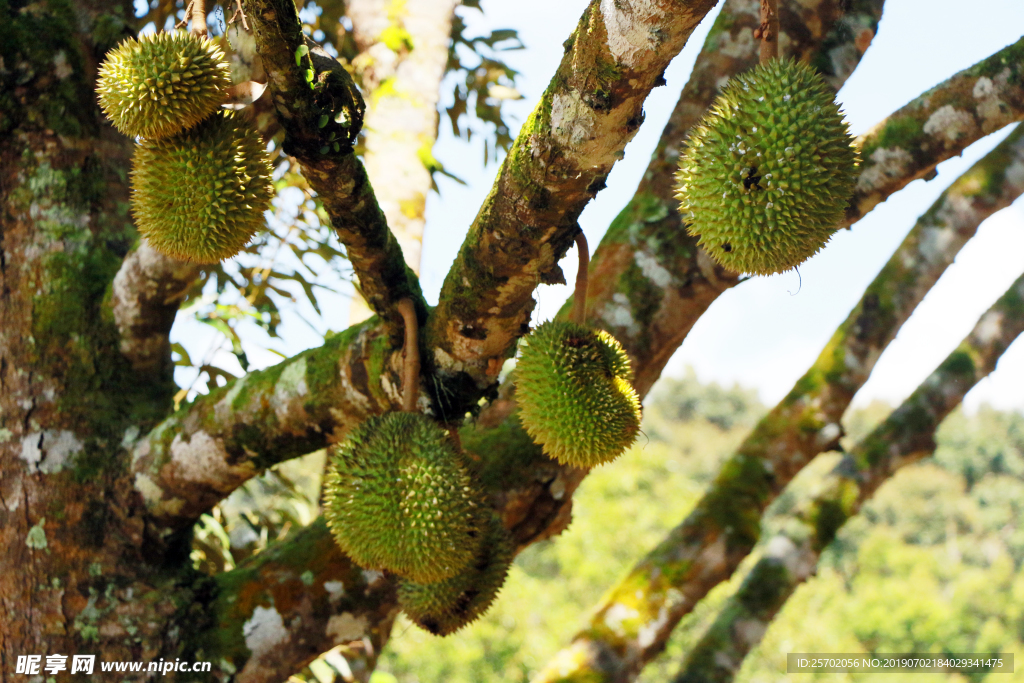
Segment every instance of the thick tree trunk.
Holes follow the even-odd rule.
[[[15,674],[19,656],[66,655],[67,675],[73,654],[98,654],[103,661],[185,658],[197,645],[186,642],[211,582],[191,571],[187,537],[153,538],[147,532],[142,501],[131,485],[129,444],[168,410],[173,388],[169,364],[139,374],[119,349],[119,334],[110,303],[111,283],[135,237],[128,210],[127,176],[132,143],[104,122],[92,89],[98,62],[104,52],[127,34],[132,2],[109,0],[22,2],[0,1],[0,193],[3,197],[0,238],[0,615],[0,681],[33,679]]]

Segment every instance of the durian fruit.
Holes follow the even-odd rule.
[[[513,546],[497,514],[489,508],[482,508],[481,514],[484,518],[482,525],[483,540],[471,564],[453,577],[432,583],[420,583],[406,579],[400,580],[397,591],[399,603],[410,619],[423,629],[435,635],[448,635],[462,628],[483,615],[492,604],[505,580],[514,555]]]
[[[155,249],[175,258],[203,263],[213,263],[235,255],[264,224],[263,212],[269,208],[273,192],[270,162],[261,136],[249,121],[233,113],[220,111],[187,131],[162,139],[143,139],[136,148],[131,175],[132,194],[131,201],[137,228]]]
[[[730,80],[700,124],[692,132],[677,175],[677,197],[690,234],[700,237],[699,244],[720,264],[733,271],[764,275],[788,271],[819,251],[830,238],[843,215],[856,181],[857,153],[842,114],[834,100],[834,92],[812,68],[792,60],[772,60]]]
[[[154,139],[163,138],[193,126],[217,110],[231,84],[229,66],[224,54],[215,42],[183,30],[145,35],[137,40],[129,38],[112,50],[100,68],[97,89],[102,109],[118,130],[128,136]]]
[[[370,418],[351,431],[346,440],[332,452],[324,487],[324,513],[328,525],[342,550],[361,566],[372,569],[385,569],[424,584],[452,577],[469,565],[480,543],[480,534],[475,523],[479,496],[452,439],[445,430],[420,413],[394,412]]]
[[[618,342],[609,333],[570,322],[551,322],[541,325],[525,339],[516,368],[516,395],[520,408],[520,418],[530,436],[543,447],[545,453],[562,463],[578,467],[590,467],[611,461],[632,444],[639,430],[641,413],[639,399],[633,387],[628,357]]]

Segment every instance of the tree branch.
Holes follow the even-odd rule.
[[[760,14],[741,0],[727,0],[713,27],[633,199],[612,223],[591,263],[587,301],[588,321],[613,333],[633,359],[634,385],[643,398],[696,320],[723,290],[738,282],[736,276],[716,267],[686,234],[674,200],[674,177],[681,145],[689,128],[694,125],[716,96],[718,87],[731,75],[758,64],[758,44],[751,36],[760,23]],[[586,475],[586,471],[560,466],[544,456],[523,431],[516,416],[513,389],[507,382],[498,400],[492,401],[474,425],[462,429],[463,446],[476,452],[485,465],[491,498],[503,511],[506,524],[521,547],[560,532],[570,522],[572,493]],[[780,6],[783,30],[781,42],[804,59],[827,69],[823,74],[835,89],[843,84],[869,44],[881,12],[882,0],[856,0],[844,15],[840,0],[824,0],[810,9],[795,0],[783,1]],[[568,301],[559,315],[568,316]]]
[[[425,312],[417,277],[406,265],[399,245],[378,205],[364,168],[350,147],[362,126],[364,106],[362,98],[346,70],[318,46],[309,44],[305,38],[292,0],[245,0],[244,6],[254,33],[278,116],[286,132],[284,151],[298,159],[310,185],[319,195],[359,279],[361,288],[373,310],[382,316],[391,331],[401,323],[395,306],[400,299],[411,296]]]
[[[634,361],[636,389],[643,395],[652,385],[696,321],[719,295],[739,281],[738,275],[716,266],[696,244],[697,239],[687,235],[678,211],[674,177],[688,132],[700,119],[728,78],[758,64],[758,43],[753,36],[762,21],[757,6],[740,0],[727,0],[707,38],[690,77],[670,117],[634,197],[612,222],[593,257],[588,309],[593,322],[616,336]],[[814,4],[783,0],[779,4],[783,53],[813,65],[837,92],[869,46],[882,13],[883,0],[825,0]]]
[[[348,429],[369,416],[401,407],[402,353],[393,349],[388,331],[376,320],[370,320],[328,340],[323,346],[305,352],[264,370],[254,371],[198,399],[160,424],[133,446],[133,473],[136,489],[142,494],[158,536],[190,527],[199,516],[253,476],[276,463],[317,450],[343,438]]]
[[[169,335],[177,310],[189,287],[201,272],[198,265],[173,259],[154,250],[143,240],[138,247],[127,255],[113,281],[111,302],[113,315],[120,334],[120,351],[128,359],[140,382],[161,383],[173,382]]]
[[[517,338],[525,331],[533,305],[532,292],[540,282],[562,281],[557,262],[571,245],[579,213],[603,186],[612,167],[643,121],[643,102],[671,59],[679,52],[698,23],[715,3],[711,0],[664,0],[634,4],[592,0],[572,37],[566,43],[566,53],[552,81],[509,152],[491,192],[480,211],[443,286],[439,305],[424,332],[439,374],[468,376],[466,380],[482,388],[494,386],[502,359],[509,354]]]
[[[214,622],[193,636],[200,647],[197,658],[224,662],[234,669],[232,678],[235,683],[276,683],[284,680],[324,652],[340,644],[356,642],[372,665],[386,641],[398,609],[393,584],[378,572],[364,571],[341,553],[321,517],[309,526],[232,570],[216,576],[216,593],[213,605]]]
[[[726,580],[758,541],[762,511],[815,455],[834,447],[842,434],[840,419],[858,389],[863,385],[883,350],[983,220],[1010,203],[1024,191],[1024,178],[1004,172],[1013,163],[1024,163],[1024,129],[1020,128],[956,181],[918,221],[816,361],[785,398],[757,426],[727,462],[693,512],[606,594],[584,630],[543,670],[534,683],[582,681],[629,681],[661,649],[677,622],[718,583]]]
[[[880,202],[915,179],[930,176],[938,163],[957,155],[976,140],[1024,117],[1024,37],[923,94],[890,116],[858,140],[862,159],[860,176],[843,227],[856,222]]]
[[[798,586],[814,574],[821,554],[832,541],[843,524],[858,513],[864,503],[898,470],[931,455],[935,451],[934,432],[947,415],[960,404],[967,392],[995,369],[998,358],[1024,330],[1024,275],[980,319],[970,334],[888,419],[849,452],[820,485],[818,494],[804,501],[788,518],[781,531],[766,544],[765,554],[749,572],[742,585],[721,609],[714,623],[688,654],[674,683],[727,683],[733,680],[749,651],[759,643],[768,626]]]

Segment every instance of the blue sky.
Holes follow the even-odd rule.
[[[997,143],[1007,131],[982,141],[939,167],[939,176],[930,182],[916,181],[848,231],[841,231],[824,251],[800,268],[802,286],[795,273],[753,279],[724,294],[698,323],[668,366],[667,374],[680,374],[691,365],[702,380],[755,387],[769,404],[782,397],[813,360],[917,218],[953,179]],[[838,95],[856,135],[930,87],[1024,35],[1024,4],[1018,0],[976,0],[968,5],[952,0],[888,0],[879,32],[855,74]],[[1024,202],[1018,204],[988,220],[882,357],[871,380],[856,398],[862,404],[876,398],[898,403],[956,346],[981,314],[1024,269]],[[562,43],[575,26],[588,0],[483,0],[484,13],[465,11],[471,34],[498,28],[516,28],[528,49],[503,55],[520,72],[519,87],[525,99],[509,104],[516,128],[525,119],[557,67]],[[434,304],[444,277],[498,169],[494,163],[483,169],[481,144],[454,139],[444,118],[434,155],[467,183],[465,187],[439,177],[440,195],[430,195],[421,276],[427,297]],[[665,74],[669,86],[656,89],[648,100],[644,125],[609,178],[608,186],[586,210],[580,221],[592,245],[596,246],[611,220],[631,197],[713,19],[712,12]],[[1008,351],[996,372],[969,395],[967,405],[972,408],[984,401],[1000,407],[1024,410],[1024,344],[1018,343]],[[321,342],[296,316],[287,316],[279,350],[289,354]],[[202,357],[211,337],[201,325],[177,325],[171,336],[184,343],[194,358]],[[541,286],[535,321],[550,318],[569,294],[570,286]],[[343,328],[348,305],[344,297],[328,298],[327,328]],[[280,357],[252,348],[249,354],[256,367],[275,363]],[[577,267],[573,250],[561,264],[570,280]],[[225,367],[236,367],[229,353],[217,356]]]

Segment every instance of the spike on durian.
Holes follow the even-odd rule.
[[[834,100],[834,92],[813,69],[796,61],[774,59],[730,80],[703,119],[691,134],[677,174],[677,197],[690,234],[700,238],[698,244],[723,266],[737,272],[766,275],[790,270],[815,254],[827,243],[844,213],[856,181],[857,152],[842,113]]]
[[[505,580],[514,555],[513,546],[497,514],[489,508],[481,507],[481,514],[484,518],[480,526],[483,538],[471,563],[455,576],[434,583],[420,583],[405,579],[399,581],[397,592],[399,603],[410,619],[423,629],[435,635],[445,636],[454,633],[483,615],[491,606]]]
[[[522,422],[530,436],[543,447],[545,453],[562,463],[578,467],[591,467],[611,461],[632,444],[640,428],[640,401],[631,384],[631,375],[628,357],[616,339],[606,332],[569,322],[548,322],[541,325],[525,339],[516,368],[516,394]]]
[[[270,162],[262,138],[250,122],[230,112],[219,112],[187,131],[159,140],[143,139],[136,148],[131,175],[132,192],[131,201],[137,228],[155,249],[175,258],[203,263],[214,263],[237,254],[264,224],[263,211],[269,209],[273,191]]]
[[[480,542],[479,533],[474,524],[478,495],[453,441],[446,431],[421,413],[392,412],[368,419],[352,431],[347,438],[331,455],[324,487],[324,513],[329,527],[342,550],[361,566],[373,569],[386,569],[418,582],[433,582],[454,576],[471,562]]]
[[[145,35],[137,39],[129,38],[110,51],[100,68],[97,89],[101,108],[118,130],[128,136],[155,139],[163,138],[193,126],[217,110],[231,84],[229,66],[224,54],[215,42],[185,31],[176,31]]]

